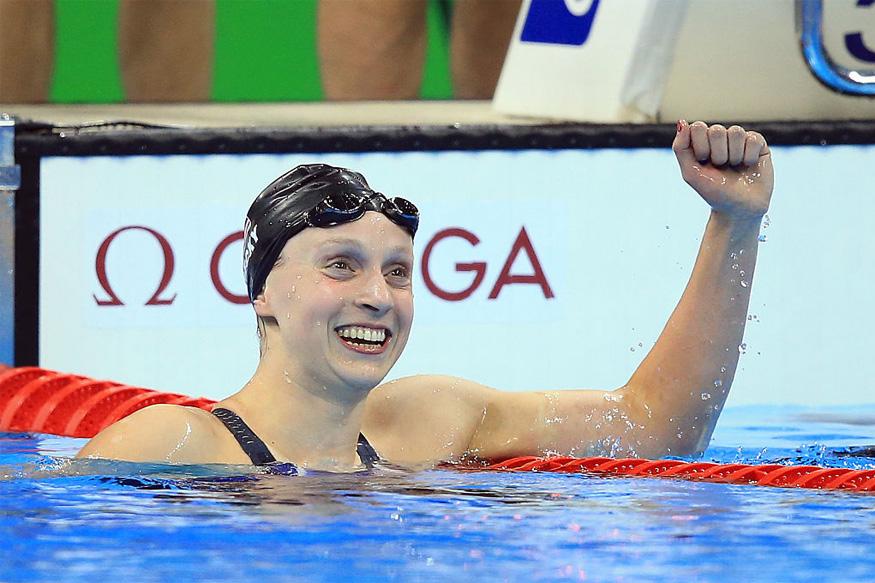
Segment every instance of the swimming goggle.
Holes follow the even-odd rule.
[[[420,213],[417,207],[411,202],[403,198],[397,197],[390,199],[379,193],[368,195],[349,193],[328,195],[315,206],[304,214],[302,220],[292,227],[327,227],[354,221],[359,219],[368,211],[374,211],[382,213],[394,223],[406,230],[413,237],[417,231]]]

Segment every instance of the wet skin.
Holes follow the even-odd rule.
[[[681,122],[673,146],[684,179],[712,209],[686,290],[652,349],[626,383],[614,391],[578,390],[502,392],[465,379],[421,374],[377,386],[396,362],[407,342],[413,317],[412,273],[413,249],[410,236],[380,213],[368,212],[360,220],[329,228],[309,228],[289,240],[253,307],[264,324],[262,356],[256,372],[244,388],[219,404],[236,412],[264,440],[276,459],[311,468],[345,471],[359,467],[354,445],[362,431],[385,461],[409,467],[428,467],[444,461],[500,459],[520,455],[633,455],[643,457],[693,454],[706,448],[736,371],[750,295],[760,221],[768,207],[773,187],[771,157],[763,136],[740,128]],[[151,406],[111,426],[86,445],[78,455],[136,461],[245,464],[249,460],[219,420],[205,411],[175,406]],[[371,340],[350,338],[360,331],[371,335]]]
[[[368,212],[360,220],[331,228],[307,229],[287,242],[279,261],[268,276],[264,291],[254,301],[255,313],[268,322],[262,358],[267,364],[282,363],[283,374],[305,390],[319,393],[330,389],[339,394],[350,392],[350,398],[359,397],[358,393],[369,391],[383,379],[400,356],[408,339],[413,317],[413,295],[412,288],[413,248],[411,236],[380,213]],[[384,331],[388,339],[378,347],[379,352],[360,350],[339,335],[338,331],[349,325]]]

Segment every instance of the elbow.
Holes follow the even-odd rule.
[[[692,426],[686,429],[670,425],[664,433],[656,440],[654,454],[659,457],[673,457],[696,458],[701,456],[707,448],[710,441],[711,430]]]

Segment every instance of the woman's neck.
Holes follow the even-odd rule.
[[[367,392],[354,392],[349,387],[329,386],[314,381],[285,362],[265,355],[251,380],[241,390],[222,403],[235,410],[281,461],[291,461],[300,466],[328,470],[347,470],[359,463],[356,453],[356,446],[361,429]]]

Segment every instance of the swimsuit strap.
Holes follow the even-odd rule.
[[[255,466],[266,465],[277,461],[265,444],[236,413],[224,408],[216,408],[212,410],[212,414],[218,417],[239,443],[242,449],[248,456]]]
[[[357,452],[361,460],[368,469],[372,469],[375,464],[380,461],[380,457],[362,433],[360,433],[357,445]]]
[[[229,409],[221,408],[212,409],[212,414],[218,417],[239,443],[242,449],[256,466],[272,464],[277,461],[271,453],[264,442],[254,433],[238,415]],[[360,433],[357,448],[357,452],[361,460],[369,470],[381,459],[364,435]]]

